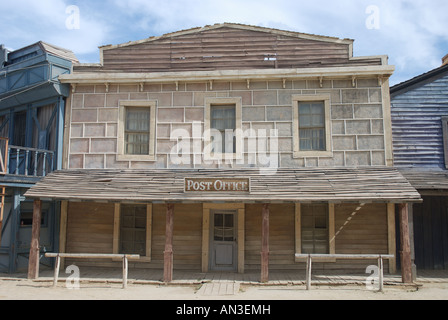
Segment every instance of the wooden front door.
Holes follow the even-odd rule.
[[[212,211],[211,216],[211,235],[210,239],[211,243],[210,248],[210,265],[212,271],[237,271],[237,216],[236,211]]]

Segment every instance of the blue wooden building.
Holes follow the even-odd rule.
[[[32,202],[27,201],[23,195],[28,188],[52,171],[61,168],[65,102],[70,90],[68,85],[61,84],[58,80],[58,75],[70,73],[73,64],[78,62],[74,54],[70,51],[42,42],[38,42],[19,50],[11,51],[0,45],[0,172],[1,210],[0,223],[1,229],[0,272],[11,272],[26,271],[28,264],[31,236],[32,212]],[[46,202],[43,206],[45,212],[42,219],[42,251],[54,250],[55,225],[57,219],[58,203]],[[41,263],[48,263],[42,258]]]
[[[415,266],[419,269],[448,269],[448,123],[448,55],[444,57],[442,66],[391,88],[392,127],[393,133],[394,163],[422,196],[424,203],[414,204],[410,217],[410,225],[413,232],[413,252]]]

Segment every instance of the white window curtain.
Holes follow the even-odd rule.
[[[149,108],[126,108],[126,118],[125,141],[125,154],[141,155],[149,154],[150,112]]]
[[[322,151],[326,149],[325,132],[325,107],[323,102],[315,102],[311,103],[299,103],[299,125],[300,147],[300,151]]]

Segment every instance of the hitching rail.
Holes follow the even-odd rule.
[[[394,258],[394,255],[378,254],[295,254],[295,257],[299,259],[306,259],[307,264],[306,269],[306,289],[310,291],[311,285],[311,280],[312,260],[314,259],[323,262],[327,262],[323,260],[334,259],[348,259],[367,260],[376,259],[378,260],[379,276],[379,291],[383,291],[383,259],[390,259]]]
[[[53,286],[56,288],[59,274],[60,264],[61,258],[86,259],[121,259],[123,263],[123,289],[127,288],[128,268],[128,259],[139,259],[141,255],[123,254],[80,254],[58,253],[46,253],[45,256],[51,258],[56,258],[55,268],[54,275],[54,281]]]

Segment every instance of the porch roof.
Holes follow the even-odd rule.
[[[433,168],[429,170],[419,169],[400,169],[400,171],[405,178],[412,184],[412,186],[418,190],[448,190],[448,170],[436,169]]]
[[[267,174],[259,169],[185,169],[133,170],[135,169],[118,170],[65,170],[53,172],[28,190],[24,195],[28,198],[36,198],[57,200],[84,201],[177,203],[204,202],[274,203],[281,202],[359,202],[388,202],[401,203],[421,201],[421,196],[402,175],[398,170],[388,167],[376,167],[374,168],[325,168],[279,169]],[[185,178],[250,178],[250,192],[185,192]]]

